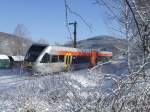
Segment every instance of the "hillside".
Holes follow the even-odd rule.
[[[118,55],[122,54],[126,51],[127,47],[127,41],[126,39],[122,39],[109,36],[95,36],[97,37],[93,37],[83,40],[81,40],[77,42],[78,44],[77,46],[80,48],[95,49],[105,50],[112,51],[114,55],[114,57],[118,57]],[[69,46],[71,46],[71,44],[66,45]]]
[[[15,35],[2,32],[0,32],[0,54],[14,55],[18,54],[19,55],[25,55],[26,52],[29,47],[32,43],[32,41],[30,39],[16,36]]]
[[[112,51],[114,55],[114,57],[118,57],[118,55],[123,54],[125,50],[126,52],[127,46],[127,41],[124,39],[117,38],[109,36],[95,36],[97,37],[92,37],[87,39],[78,41],[78,47],[81,48],[97,49],[104,50]],[[32,43],[32,41],[30,39],[16,36],[14,35],[2,32],[0,32],[0,54],[14,55],[18,54],[25,55],[25,54]],[[71,46],[71,44],[67,44],[66,46]]]

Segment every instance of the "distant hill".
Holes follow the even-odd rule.
[[[78,44],[77,46],[80,48],[95,49],[105,50],[112,51],[114,55],[114,57],[118,57],[119,55],[124,53],[127,49],[127,40],[125,39],[116,38],[111,36],[97,36],[95,37],[90,38],[83,40],[81,40],[77,42]],[[67,46],[71,46],[71,44],[67,44]]]
[[[13,55],[25,55],[25,52],[26,54],[28,48],[29,48],[32,43],[32,42],[31,40],[27,38],[19,37],[15,35],[2,32],[0,32],[0,54]]]
[[[80,48],[95,49],[111,51],[113,52],[114,57],[118,57],[119,55],[125,53],[123,52],[127,50],[127,41],[126,39],[122,39],[109,36],[98,36],[90,38],[83,40],[81,40],[77,42],[78,44],[77,46]],[[28,49],[31,45],[33,42],[28,38],[19,37],[15,35],[2,32],[0,32],[0,54],[13,55],[25,55]],[[64,46],[72,46],[72,44],[67,44]]]

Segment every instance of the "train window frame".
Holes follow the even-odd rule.
[[[58,62],[59,58],[59,56],[57,55],[51,55],[51,63],[55,63]],[[55,57],[54,59],[52,58]],[[57,60],[54,60],[55,59]]]
[[[72,59],[72,64],[83,64],[90,63],[90,57],[88,56],[73,56]]]
[[[59,55],[58,58],[58,62],[64,62],[64,55]]]

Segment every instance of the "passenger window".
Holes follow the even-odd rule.
[[[51,60],[52,63],[57,62],[58,62],[58,56],[57,55],[53,55],[52,58],[52,62]]]
[[[47,52],[43,57],[41,61],[41,63],[48,63],[50,60],[50,56]]]
[[[78,64],[89,63],[90,61],[90,57],[88,56],[73,56],[73,60],[72,63],[74,64]]]
[[[64,56],[59,56],[59,62],[64,62]]]

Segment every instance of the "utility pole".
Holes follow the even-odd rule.
[[[75,20],[73,23],[69,23],[69,25],[73,25],[74,27],[74,33],[73,31],[74,36],[73,47],[76,48],[77,46],[77,22]]]

